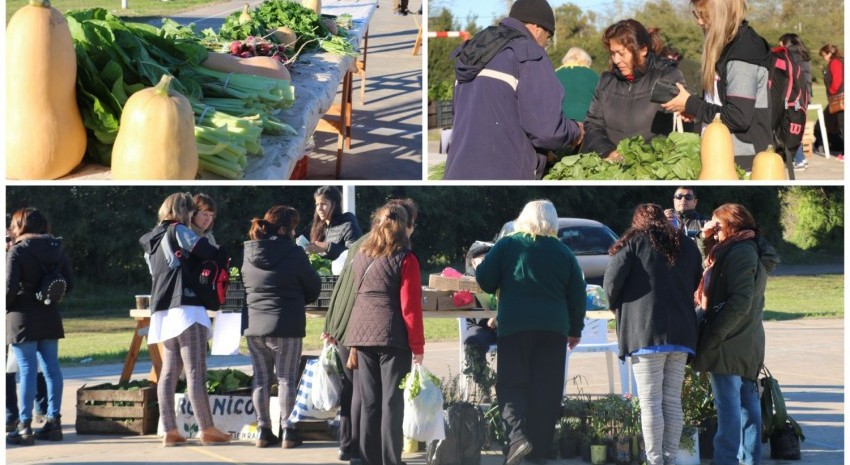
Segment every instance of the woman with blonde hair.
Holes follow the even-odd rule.
[[[207,239],[198,235],[189,227],[195,207],[192,196],[187,193],[175,193],[166,198],[158,211],[158,225],[139,239],[152,277],[152,284],[150,308],[152,312],[148,337],[148,344],[162,343],[163,348],[161,373],[157,387],[160,415],[165,431],[162,444],[167,448],[187,442],[177,427],[174,403],[174,397],[178,377],[185,367],[188,393],[200,430],[200,440],[203,445],[227,444],[231,439],[230,435],[215,428],[206,389],[206,358],[207,342],[211,337],[211,322],[203,303],[189,284],[190,280],[184,261],[215,258],[218,248],[210,244]]]
[[[490,293],[500,292],[497,313],[497,344],[498,350],[496,390],[499,405],[510,443],[506,452],[506,465],[518,465],[526,456],[535,464],[545,460],[551,450],[555,426],[559,413],[563,387],[566,351],[579,344],[584,324],[586,294],[583,274],[573,253],[558,237],[558,217],[554,206],[549,200],[536,200],[526,204],[515,223],[515,232],[498,240],[476,268],[475,277],[483,291]]]
[[[714,448],[713,465],[757,465],[761,463],[761,411],[757,381],[765,354],[765,337],[763,319],[767,275],[780,262],[776,252],[760,233],[751,214],[743,205],[725,204],[714,210],[712,217],[703,227],[701,248],[704,252],[705,271],[695,294],[695,304],[705,311],[705,325],[699,338],[693,366],[695,370],[708,373],[715,400],[718,427],[713,442]]]
[[[421,364],[424,357],[424,340],[419,261],[410,249],[410,239],[415,227],[405,208],[398,202],[390,201],[372,214],[372,225],[369,234],[355,254],[352,264],[355,297],[344,340],[345,346],[357,348],[359,373],[355,377],[361,403],[359,436],[361,457],[364,463],[371,465],[400,465],[402,450],[403,392],[398,387],[403,376],[411,370],[411,363]]]
[[[774,143],[770,116],[768,89],[771,50],[767,42],[753,30],[745,19],[747,8],[746,0],[691,0],[692,12],[704,34],[701,68],[701,85],[704,94],[702,99],[692,95],[682,86],[678,84],[679,94],[670,101],[662,105],[663,109],[683,114],[687,120],[696,119],[707,125],[719,114],[722,121],[732,132],[736,164],[749,171],[752,167],[752,161],[756,153],[766,150],[768,146]]]

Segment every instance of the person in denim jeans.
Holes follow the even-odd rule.
[[[750,212],[743,206],[736,204],[724,204],[714,210],[712,219],[704,225],[701,244],[705,257],[705,271],[695,296],[695,303],[706,312],[706,324],[698,340],[694,369],[709,374],[718,414],[718,428],[714,440],[713,465],[757,465],[761,463],[761,413],[757,384],[758,372],[764,361],[765,349],[765,336],[762,322],[767,275],[779,262],[776,252],[760,233]]]
[[[67,282],[66,293],[73,288],[70,263],[62,247],[62,239],[51,235],[47,219],[39,210],[29,207],[18,210],[12,215],[10,229],[11,244],[7,252],[6,329],[6,340],[18,364],[21,382],[21,393],[19,401],[19,422],[16,429],[7,434],[7,444],[22,445],[33,445],[35,439],[57,441],[63,440],[60,420],[63,380],[58,359],[58,339],[65,337],[58,301],[47,304],[36,296],[46,269],[58,269]],[[31,427],[33,407],[36,391],[37,365],[40,365],[46,381],[48,397],[47,419],[45,425],[34,434]]]

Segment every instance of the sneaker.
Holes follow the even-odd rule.
[[[794,170],[797,171],[801,171],[807,169],[807,163],[803,162],[799,162],[801,163],[794,163],[793,166]]]
[[[531,443],[527,440],[522,438],[510,445],[505,461],[505,465],[517,465],[521,463],[525,456],[531,453],[533,449]]]
[[[405,10],[398,10],[400,11],[396,11],[392,14],[402,16],[407,16],[408,12]]]
[[[837,160],[843,162],[844,160],[844,155],[842,154],[840,154],[836,156]]]

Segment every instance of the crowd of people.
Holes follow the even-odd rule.
[[[593,152],[614,164],[623,161],[616,149],[618,142],[640,134],[647,141],[658,135],[667,135],[674,130],[674,116],[681,119],[683,129],[699,132],[717,116],[732,132],[735,162],[749,172],[755,155],[777,144],[772,122],[768,99],[772,48],[746,21],[747,5],[745,0],[690,0],[693,16],[705,35],[700,64],[692,63],[661,41],[660,32],[631,18],[611,24],[602,34],[602,42],[609,56],[609,68],[599,76],[590,68],[592,58],[581,49],[571,48],[563,58],[564,66],[553,70],[546,51],[555,32],[554,12],[546,0],[517,0],[499,25],[486,28],[456,49],[449,57],[454,62],[456,82],[453,95],[454,120],[444,178],[448,180],[492,179],[540,180],[549,165],[560,156]],[[836,45],[826,44],[819,51],[826,64],[823,81],[832,105],[824,112],[832,147],[839,151],[838,159],[843,160],[843,57]],[[807,86],[805,102],[811,101],[811,63],[808,51],[797,34],[784,34],[778,41],[798,63]],[[676,84],[678,95],[662,102],[652,98],[653,87],[660,81]],[[807,165],[801,149],[796,152],[795,168],[802,171]]]
[[[306,320],[305,305],[318,297],[322,282],[304,252],[313,251],[335,258],[348,251],[330,301],[322,339],[337,346],[346,366],[341,397],[339,458],[374,465],[401,465],[403,402],[400,380],[425,357],[420,264],[410,247],[418,213],[412,199],[392,199],[373,212],[369,232],[362,234],[354,215],[341,212],[341,193],[334,187],[321,187],[315,193],[315,210],[308,243],[300,247],[295,239],[301,215],[292,206],[276,205],[250,223],[241,270],[248,309],[242,313],[242,334],[246,337],[254,373],[252,396],[259,430],[256,447],[298,447],[303,442],[288,419],[294,406]],[[779,261],[775,251],[759,231],[749,211],[742,205],[724,204],[714,210],[710,219],[698,214],[696,190],[685,185],[674,190],[672,210],[653,204],[638,204],[629,229],[612,245],[603,285],[616,319],[620,358],[631,357],[640,398],[642,427],[649,465],[674,464],[682,428],[681,394],[685,364],[690,360],[695,369],[709,374],[718,414],[713,464],[760,464],[760,409],[756,379],[764,358],[763,308],[766,277]],[[483,292],[500,293],[496,319],[469,323],[484,330],[466,342],[479,360],[489,344],[497,344],[496,398],[509,439],[504,452],[507,465],[546,462],[561,401],[566,351],[580,343],[585,313],[585,279],[572,250],[558,239],[558,214],[552,202],[539,200],[527,203],[515,221],[515,232],[498,240],[490,249],[471,257],[470,266]],[[166,448],[188,442],[176,425],[174,397],[178,377],[184,372],[198,427],[201,445],[228,444],[232,436],[215,427],[205,386],[207,341],[211,338],[211,321],[186,275],[187,263],[225,253],[211,234],[217,207],[211,196],[174,193],[160,205],[156,226],[139,240],[152,276],[150,343],[163,343],[162,366],[157,392]],[[26,207],[12,214],[7,245],[7,341],[21,378],[17,412],[7,411],[7,444],[29,445],[38,440],[62,441],[61,418],[62,375],[58,361],[58,339],[65,336],[57,303],[45,304],[35,293],[47,267],[59,268],[73,291],[70,261],[41,211]],[[44,374],[46,389],[45,426],[33,432],[32,425],[38,366]],[[269,405],[272,385],[277,383],[281,430],[273,431]]]

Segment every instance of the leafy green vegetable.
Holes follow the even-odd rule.
[[[409,398],[412,399],[416,398],[419,394],[422,382],[419,375],[419,370],[413,369],[403,377],[399,385],[399,389],[405,390],[409,382],[411,385],[409,391]],[[441,380],[431,373],[430,371],[422,370],[431,381],[437,386],[441,386]]]
[[[698,179],[701,170],[700,147],[700,137],[692,133],[674,133],[666,137],[658,135],[648,143],[639,135],[621,141],[617,146],[617,152],[624,158],[622,163],[608,162],[595,153],[588,153],[564,157],[550,169],[544,179],[551,180],[689,180]],[[738,167],[739,178],[743,178],[743,171]]]
[[[223,394],[237,390],[244,387],[250,387],[252,382],[252,376],[246,374],[238,370],[228,368],[219,370],[207,370],[206,385],[208,394]]]
[[[267,0],[250,12],[251,21],[240,24],[241,11],[236,11],[227,17],[217,34],[211,29],[207,29],[201,32],[209,39],[220,41],[242,40],[250,36],[265,37],[272,31],[279,27],[286,26],[292,29],[296,34],[298,38],[294,48],[298,50],[319,47],[328,52],[346,55],[352,55],[357,54],[351,43],[346,39],[347,33],[344,29],[339,29],[338,35],[331,34],[318,15],[312,10],[303,6],[298,2],[278,0]]]
[[[322,257],[317,254],[312,253],[308,254],[308,258],[312,267],[319,275],[323,276],[327,276],[331,275],[331,261]]]

